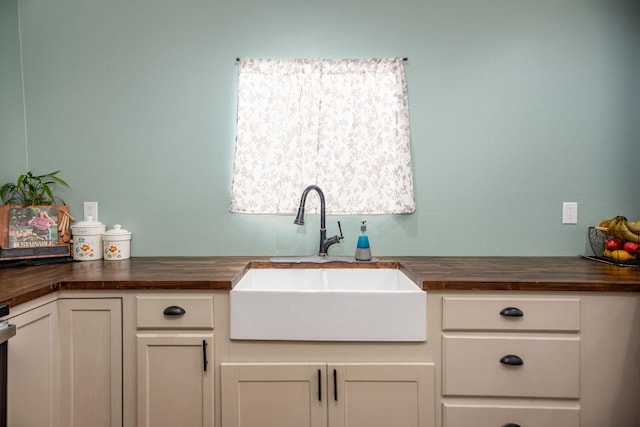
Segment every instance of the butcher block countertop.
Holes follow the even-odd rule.
[[[77,262],[0,269],[0,302],[14,306],[59,290],[125,290],[162,289],[230,290],[250,268],[399,268],[426,291],[439,290],[510,290],[535,291],[640,292],[640,267],[618,267],[578,257],[384,257],[375,263],[328,263],[324,264],[286,263],[271,263],[267,257],[236,257],[215,256],[211,257],[138,257],[120,261],[99,261]]]

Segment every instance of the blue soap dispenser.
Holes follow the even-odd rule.
[[[355,259],[358,261],[370,261],[372,257],[370,247],[369,240],[366,231],[366,221],[362,221],[360,229],[361,231],[358,239],[357,246],[355,254]]]

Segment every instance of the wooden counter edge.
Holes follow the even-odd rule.
[[[251,268],[398,268],[425,291],[533,291],[620,292],[640,292],[640,283],[632,282],[614,282],[610,283],[597,280],[590,282],[578,280],[574,281],[530,280],[513,281],[460,279],[434,280],[422,277],[415,269],[416,257],[409,262],[406,257],[388,257],[375,263],[346,263],[332,262],[324,264],[294,263],[272,263],[266,258],[248,258],[238,262],[237,272],[229,275],[229,279],[211,280],[158,280],[154,279],[144,280],[133,279],[95,280],[74,279],[72,274],[57,276],[53,275],[50,280],[27,290],[10,293],[4,296],[2,301],[12,307],[60,290],[195,290],[231,290]]]

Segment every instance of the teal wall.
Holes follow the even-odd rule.
[[[3,183],[24,172],[27,165],[23,93],[21,70],[18,9],[18,3],[14,0],[0,0],[0,183]]]
[[[368,219],[373,255],[573,255],[585,253],[587,228],[605,217],[622,214],[639,220],[640,144],[640,8],[635,0],[271,0],[0,0],[0,72],[0,183],[28,169],[41,173],[59,169],[74,190],[60,192],[78,218],[82,218],[82,201],[99,201],[100,220],[108,225],[119,223],[133,232],[133,255],[302,255],[317,252],[318,218],[310,214],[305,227],[296,227],[289,216],[253,216],[228,213],[235,130],[236,57],[319,58],[407,56],[406,70],[409,88],[417,212],[409,216],[328,217],[329,234],[338,231],[334,221],[341,219],[346,238],[330,252],[342,255],[354,253],[358,220]],[[561,202],[579,201],[579,225],[561,225]]]

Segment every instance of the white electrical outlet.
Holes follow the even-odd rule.
[[[83,202],[84,212],[84,218],[86,221],[88,217],[92,217],[94,221],[98,221],[98,203],[96,202]]]
[[[578,202],[563,202],[563,207],[562,224],[578,224]]]

